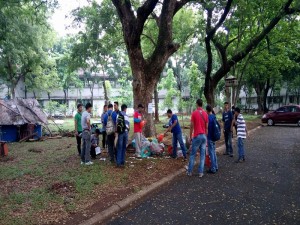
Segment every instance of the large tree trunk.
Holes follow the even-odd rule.
[[[209,76],[206,76],[205,81],[205,83],[204,94],[207,101],[207,104],[212,105],[210,106],[215,107],[215,96],[214,94],[216,87]]]
[[[103,82],[104,94],[105,104],[108,104],[109,98],[108,100],[107,86],[106,88],[105,78],[103,78]]]
[[[134,104],[134,108],[137,108],[138,104],[143,104],[145,108],[144,118],[146,119],[146,123],[144,129],[144,133],[146,137],[151,137],[156,136],[156,131],[154,121],[152,115],[152,113],[148,113],[148,104],[151,103],[152,105],[152,101],[153,95],[157,81],[157,80],[153,79],[153,80],[147,82],[145,78],[146,76],[144,73],[141,77],[140,81],[134,80],[132,83],[133,88]]]
[[[263,112],[266,113],[268,112],[267,103],[267,98],[270,87],[270,78],[268,78],[268,79],[265,86],[263,96]]]
[[[155,122],[159,122],[159,109],[158,107],[159,103],[158,92],[157,88],[157,84],[155,85],[154,94],[155,110]]]
[[[260,87],[260,85],[257,85],[256,89],[255,87],[255,90],[257,94],[257,98],[258,112],[261,113],[263,112],[263,89],[264,88]]]

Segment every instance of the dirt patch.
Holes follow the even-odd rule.
[[[74,185],[68,182],[58,182],[53,184],[52,184],[50,188],[50,191],[54,192],[54,193],[62,195],[66,195],[66,194],[75,192],[75,188]]]

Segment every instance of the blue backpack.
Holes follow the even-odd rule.
[[[217,120],[216,117],[214,117],[213,122],[213,132],[210,134],[212,134],[211,139],[213,142],[220,140],[221,136],[221,132],[220,125]]]

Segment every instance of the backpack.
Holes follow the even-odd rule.
[[[216,117],[214,117],[213,122],[213,131],[210,133],[212,134],[211,139],[213,142],[220,140],[221,136],[221,132],[220,125],[217,120]]]
[[[119,113],[117,121],[117,133],[121,134],[125,132],[126,128],[125,122],[125,118],[123,114],[121,113]]]
[[[109,116],[108,114],[108,119],[106,127],[106,131],[107,135],[110,135],[114,133],[114,125],[112,117],[112,112]]]

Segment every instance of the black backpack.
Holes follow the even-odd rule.
[[[213,142],[220,140],[221,136],[221,132],[220,125],[217,120],[216,117],[214,117],[213,122],[213,130],[212,134],[211,139]]]
[[[123,114],[121,113],[118,114],[117,125],[117,133],[121,134],[125,132],[126,128],[125,122],[125,118]]]

